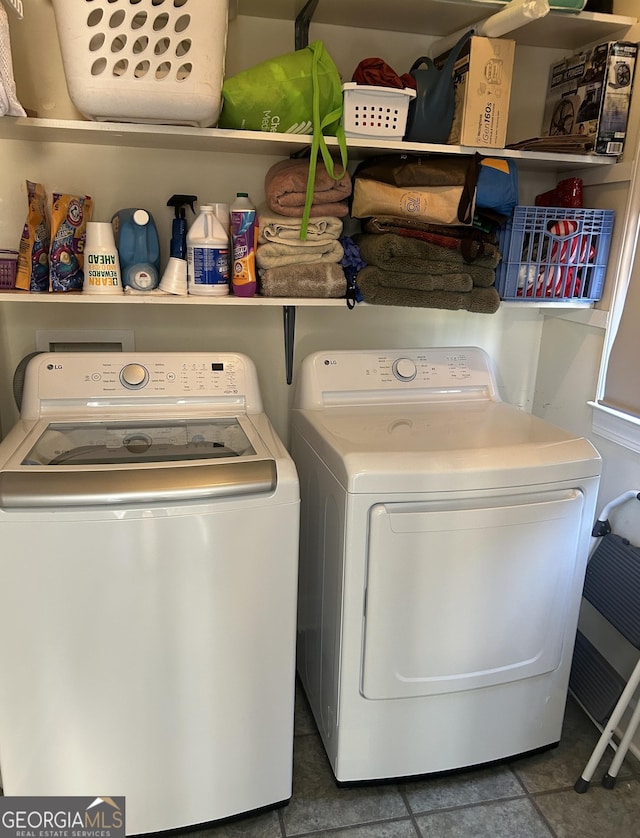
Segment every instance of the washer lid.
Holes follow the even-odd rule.
[[[600,475],[600,456],[591,443],[511,405],[485,400],[455,403],[405,404],[292,411],[292,425],[308,442],[349,493],[451,491],[538,484]]]
[[[255,450],[235,416],[203,419],[190,418],[166,420],[51,422],[37,439],[21,462],[21,466],[42,465],[54,468],[61,466],[135,464],[219,459],[255,455]]]
[[[159,420],[112,420],[41,422],[36,424],[9,457],[0,474],[0,508],[80,506],[131,503],[172,502],[274,492],[277,482],[277,471],[275,459],[247,417],[222,417],[210,418],[182,418]]]

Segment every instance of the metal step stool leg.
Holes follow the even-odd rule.
[[[620,768],[628,750],[631,742],[640,723],[640,700],[636,702],[636,706],[623,736],[619,744],[615,755],[612,761],[609,769],[602,779],[602,785],[606,788],[613,788]],[[640,681],[640,660],[632,673],[629,683],[637,686]]]
[[[625,688],[604,729],[581,776],[576,782],[574,786],[575,791],[579,793],[585,793],[588,789],[594,773],[602,757],[610,743],[613,735],[640,681],[640,661],[636,666],[630,679]]]

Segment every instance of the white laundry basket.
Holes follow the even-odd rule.
[[[75,107],[89,119],[147,123],[167,123],[208,127],[216,124],[220,112],[228,23],[228,0],[52,0],[69,94]]]

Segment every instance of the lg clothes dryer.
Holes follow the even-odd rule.
[[[264,413],[255,368],[247,357],[230,353],[142,354],[53,353],[39,355],[28,364],[20,420],[0,446],[0,763],[5,796],[125,796],[127,834],[147,833],[211,821],[286,801],[291,797],[299,505],[299,486],[294,464]]]
[[[310,355],[302,364],[292,416],[292,452],[302,487],[298,636],[298,668],[337,781],[358,781],[422,774],[482,764],[559,742],[601,462],[592,444],[500,401],[488,356],[476,347],[395,351],[330,351]]]

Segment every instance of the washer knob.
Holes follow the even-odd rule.
[[[394,361],[392,365],[392,370],[396,378],[402,381],[411,381],[416,377],[417,369],[413,360],[403,357]]]
[[[123,367],[120,373],[120,379],[122,384],[129,389],[140,389],[148,383],[149,376],[147,369],[140,364],[132,363]]]

